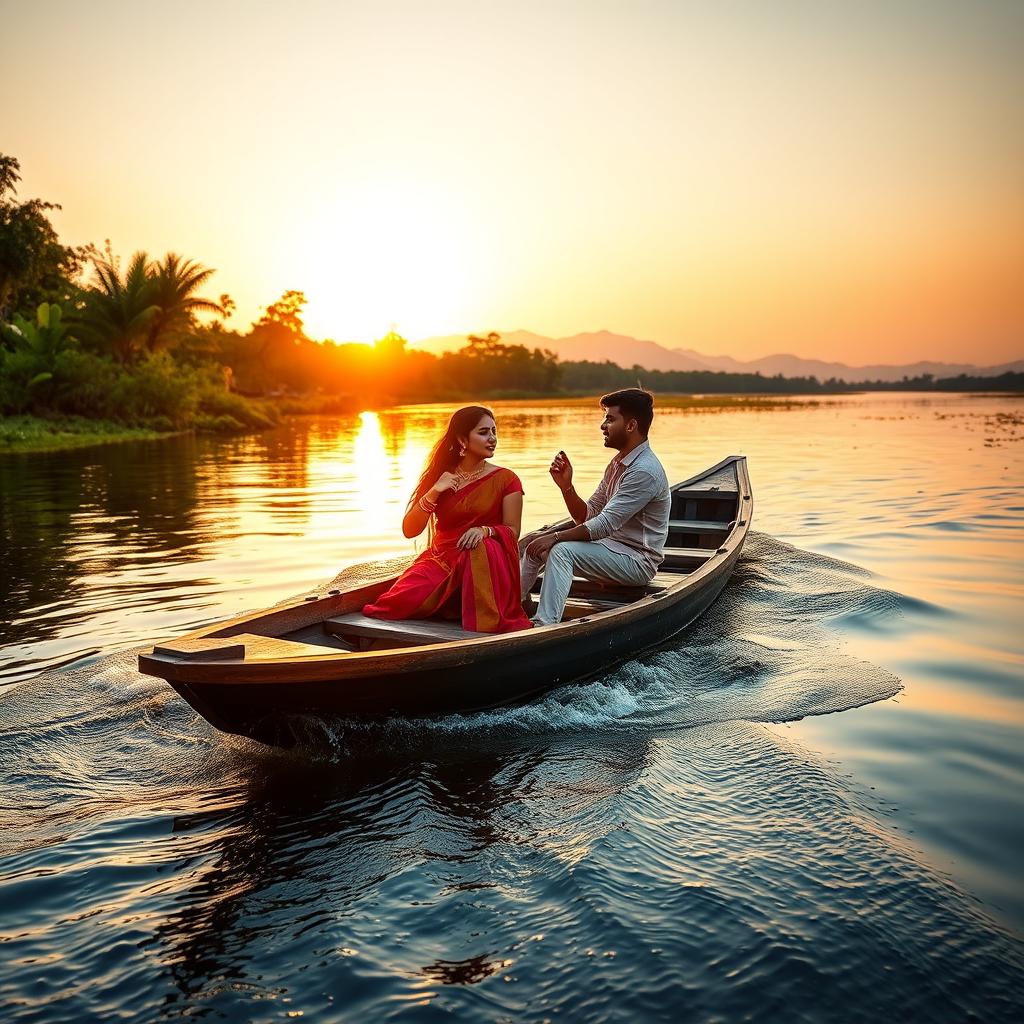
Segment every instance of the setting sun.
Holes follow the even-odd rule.
[[[473,245],[460,209],[444,193],[401,180],[384,180],[312,203],[307,215],[293,226],[276,257],[275,274],[283,281],[297,281],[309,300],[304,317],[310,335],[342,341],[372,341],[393,328],[407,337],[443,332],[453,319],[457,319],[473,286]]]

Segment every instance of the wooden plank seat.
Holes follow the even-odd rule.
[[[364,641],[389,641],[397,644],[428,645],[482,637],[490,634],[466,630],[454,623],[435,620],[388,620],[372,618],[358,613],[348,613],[323,620],[323,629],[332,635]],[[574,578],[567,607],[578,613],[592,614],[622,605],[651,594],[658,593],[679,582],[684,573],[663,571],[656,574],[647,586],[637,587]],[[715,549],[681,549],[665,549],[674,552],[689,564],[700,564],[715,553]],[[539,579],[533,593],[539,592]]]
[[[571,597],[567,600],[563,616],[563,621],[588,616],[610,610],[622,608],[631,602],[619,600],[612,600],[601,598],[581,598]]]
[[[661,571],[657,573],[647,585],[643,587],[589,580],[579,577],[574,577],[570,592],[570,598],[598,598],[618,603],[629,602],[654,593],[658,593],[677,583],[685,574]],[[533,587],[532,593],[539,594],[543,576],[541,576]]]
[[[735,502],[739,496],[739,491],[734,487],[726,488],[693,486],[689,488],[682,488],[672,491],[673,501],[690,500],[702,501],[709,500]]]
[[[666,547],[664,551],[663,566],[670,568],[698,568],[716,553],[717,548]]]
[[[333,635],[354,637],[367,640],[385,640],[403,644],[422,645],[435,644],[486,636],[491,634],[465,630],[455,623],[432,620],[388,620],[373,618],[357,613],[350,613],[324,619],[323,628]]]
[[[734,521],[721,522],[717,521],[689,519],[670,519],[668,526],[670,532],[716,532],[726,533],[734,525]]]

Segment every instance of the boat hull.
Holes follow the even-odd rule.
[[[524,703],[558,686],[591,678],[677,635],[702,614],[724,588],[739,554],[739,549],[700,584],[679,595],[665,597],[646,615],[630,623],[609,624],[603,629],[554,634],[514,650],[501,643],[483,648],[462,665],[433,668],[428,664],[411,671],[354,675],[342,672],[343,662],[334,678],[312,678],[283,682],[223,682],[169,680],[174,689],[200,714],[218,729],[277,745],[291,745],[301,731],[301,723],[288,720],[301,714],[344,718],[433,717],[456,713],[469,713]]]

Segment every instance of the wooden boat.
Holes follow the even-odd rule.
[[[360,609],[391,585],[401,566],[373,577],[358,574],[335,589],[200,629],[178,640],[162,643],[139,656],[139,671],[165,679],[201,715],[220,730],[280,745],[295,742],[289,719],[304,714],[352,717],[421,716],[474,711],[520,703],[556,686],[589,677],[678,633],[708,607],[725,585],[739,557],[751,523],[753,504],[745,457],[732,456],[673,487],[668,544],[661,569],[647,587],[610,586],[576,579],[561,624],[498,635],[468,632],[448,622],[419,620],[393,622],[363,617]],[[536,533],[521,539],[524,547]]]

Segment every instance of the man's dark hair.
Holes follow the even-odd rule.
[[[636,420],[639,431],[646,439],[654,416],[653,404],[653,395],[648,391],[638,388],[627,388],[603,396],[600,400],[601,407],[607,408],[617,406],[625,419],[632,418]]]

